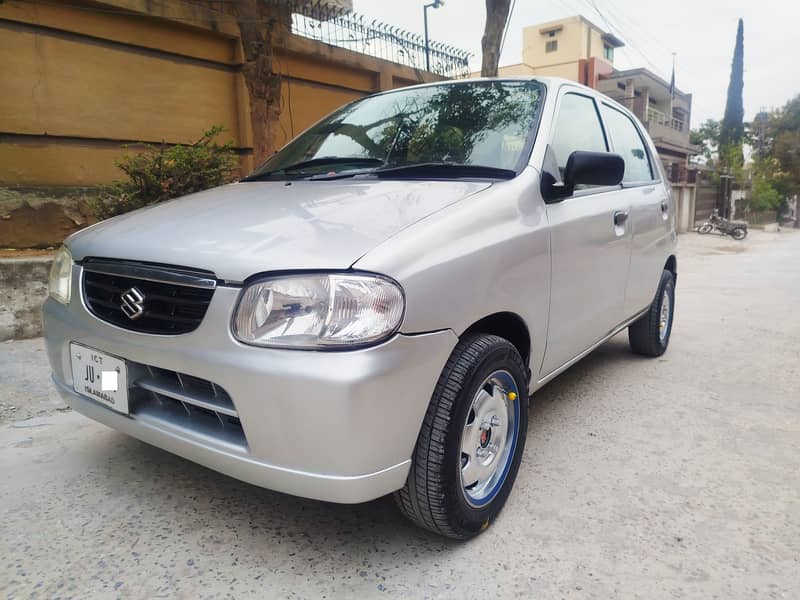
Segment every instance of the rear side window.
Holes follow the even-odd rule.
[[[586,151],[603,152],[607,151],[606,141],[594,101],[589,97],[569,92],[562,97],[552,139],[551,147],[562,179],[567,161],[571,153],[577,150]]]
[[[604,118],[614,151],[623,157],[625,164],[623,182],[646,182],[654,179],[652,168],[642,137],[632,120],[625,114],[603,103],[602,108]]]

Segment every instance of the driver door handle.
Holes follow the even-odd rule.
[[[627,211],[616,211],[614,214],[614,226],[620,226],[624,225],[627,220],[629,215]]]

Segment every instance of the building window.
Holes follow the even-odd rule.
[[[545,50],[547,53],[556,51],[558,42],[557,40],[551,40],[546,42],[546,45]]]
[[[613,62],[614,54],[614,50],[612,46],[605,44],[604,43],[603,51],[603,55],[605,59],[611,62]]]

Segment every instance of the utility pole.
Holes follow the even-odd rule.
[[[431,8],[436,9],[440,7],[444,4],[444,0],[434,0],[432,3],[424,5],[424,22],[425,44],[426,67],[426,71],[430,72],[430,49],[428,27],[428,9]]]

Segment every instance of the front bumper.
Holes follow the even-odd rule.
[[[147,335],[124,330],[97,319],[84,308],[80,287],[80,267],[74,266],[72,301],[67,307],[49,298],[43,308],[47,350],[57,390],[76,411],[136,438],[246,482],[298,496],[345,503],[368,501],[404,486],[413,448],[436,381],[458,339],[450,330],[413,336],[397,335],[379,346],[354,351],[320,352],[255,348],[238,343],[230,334],[229,324],[239,289],[218,287],[201,325],[191,333],[173,336]],[[71,340],[133,362],[184,373],[213,382],[228,391],[238,413],[247,443],[241,449],[162,421],[121,414],[73,391],[69,347]]]

